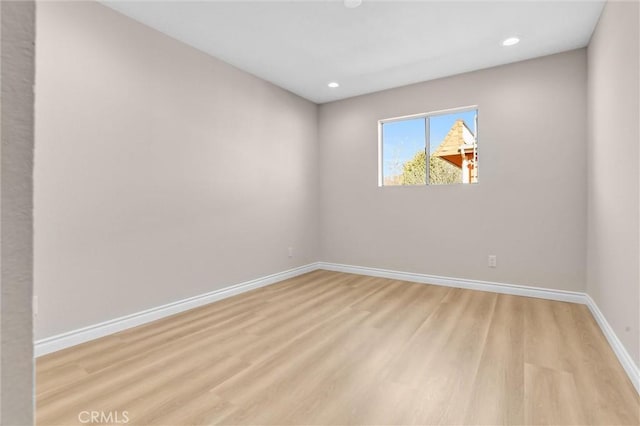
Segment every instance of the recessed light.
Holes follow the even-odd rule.
[[[335,82],[330,82],[329,84],[328,82],[328,87],[332,88],[336,88],[339,87],[339,83]]]
[[[519,43],[520,41],[521,40],[517,37],[511,37],[506,39],[502,42],[503,47],[504,46],[512,46]]]
[[[348,8],[356,8],[362,4],[362,0],[344,0],[344,6]]]

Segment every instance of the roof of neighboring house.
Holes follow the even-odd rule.
[[[465,148],[473,149],[472,140],[470,145],[469,142],[469,137],[473,137],[471,132],[462,119],[460,119],[455,122],[442,142],[432,154],[432,156],[439,157],[453,164],[458,167],[462,167],[462,160],[460,150],[460,146],[467,145]]]

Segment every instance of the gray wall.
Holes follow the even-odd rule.
[[[582,49],[561,54],[418,84],[322,105],[320,109],[321,241],[323,260],[341,263],[447,276],[579,291],[584,291],[586,228],[586,51]],[[476,104],[479,109],[479,185],[377,188],[377,120]],[[497,254],[498,268],[487,268],[488,254]]]
[[[0,237],[0,263],[2,267],[0,281],[0,425],[33,425],[33,358],[32,291],[33,220],[32,212],[34,121],[34,98],[33,93],[34,71],[35,7],[34,1],[1,1],[0,6],[0,44],[1,58],[0,123],[1,145],[0,172],[0,214],[1,218]]]
[[[607,2],[588,49],[589,100],[588,179],[588,255],[587,291],[595,301],[636,363],[640,365],[640,323],[639,228],[640,211],[639,206],[640,176],[638,172],[640,133],[639,127],[640,59],[639,6],[637,2]]]
[[[319,260],[318,257],[317,106],[174,40],[98,4],[85,2],[40,3],[37,16],[35,222],[35,292],[39,299],[39,314],[36,320],[36,340]],[[294,258],[288,258],[287,247],[294,247]]]

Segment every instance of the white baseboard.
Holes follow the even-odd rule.
[[[586,293],[587,302],[586,304],[597,322],[615,354],[623,367],[636,390],[640,395],[640,370],[633,360],[628,352],[602,313],[593,299]]]
[[[522,296],[575,303],[586,304],[585,293],[550,289],[510,284],[492,282],[439,276],[416,273],[403,272],[376,268],[339,264],[323,262],[319,262],[318,267],[326,270],[372,276],[428,284],[433,284],[443,286]]]
[[[234,285],[207,293],[86,327],[36,341],[34,351],[36,357],[92,340],[178,313],[291,278],[319,269],[429,284],[537,298],[583,304],[587,305],[635,388],[640,394],[640,371],[627,351],[591,297],[585,293],[484,281],[447,277],[325,262],[317,262]]]
[[[34,355],[37,357],[69,347],[105,336],[191,309],[268,285],[304,274],[318,269],[317,263],[313,263],[230,286],[207,293],[128,315],[86,327],[39,340],[34,343]]]
[[[557,290],[526,286],[492,282],[455,278],[374,268],[323,262],[318,262],[318,268],[332,271],[349,273],[407,281],[421,283],[491,292],[583,304],[587,306],[597,322],[622,366],[636,390],[640,395],[640,371],[628,352],[613,330],[592,298],[586,293]]]

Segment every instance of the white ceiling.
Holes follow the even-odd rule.
[[[604,6],[602,1],[471,1],[382,1],[364,0],[360,7],[354,9],[344,8],[343,1],[199,1],[103,1],[106,5],[170,36],[312,101],[321,103],[432,79],[569,50],[586,46]],[[520,37],[522,42],[512,47],[502,47],[501,40],[514,35]],[[331,80],[341,84],[336,90],[326,86]]]

